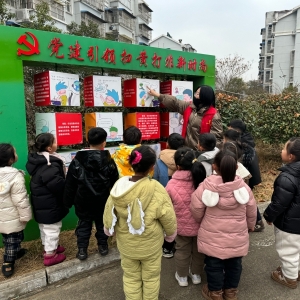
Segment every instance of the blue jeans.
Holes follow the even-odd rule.
[[[218,291],[224,289],[237,288],[239,283],[242,271],[242,257],[238,257],[226,259],[223,260],[215,257],[206,256],[204,261],[205,265],[205,271],[207,275],[208,289],[211,291]]]

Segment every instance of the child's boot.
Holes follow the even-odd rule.
[[[236,288],[232,288],[230,289],[225,289],[224,291],[224,295],[223,295],[225,300],[235,300],[239,299],[237,297],[238,290]]]
[[[50,266],[61,263],[62,262],[66,259],[66,257],[65,255],[60,253],[56,253],[56,251],[52,254],[44,254],[44,266]]]
[[[101,256],[105,256],[107,255],[109,251],[108,249],[108,245],[107,244],[105,245],[98,245],[98,250]]]
[[[5,277],[9,277],[13,275],[14,271],[14,262],[3,262],[2,267],[2,272]]]
[[[218,291],[211,291],[208,289],[208,285],[206,284],[205,284],[202,289],[202,294],[205,299],[210,300],[224,300],[222,295],[223,293],[223,291],[222,290]]]
[[[24,248],[21,248],[17,253],[16,259],[20,259],[21,258],[28,252],[28,250]]]
[[[293,289],[297,288],[297,279],[290,279],[284,276],[281,269],[279,270],[277,269],[271,273],[271,277],[272,279],[280,284],[281,284]]]
[[[87,252],[87,248],[79,248],[79,249],[76,256],[79,260],[85,260],[88,256]]]

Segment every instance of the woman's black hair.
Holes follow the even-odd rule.
[[[201,105],[201,107],[208,107],[212,106],[215,107],[215,94],[213,89],[212,88],[212,87],[205,85],[201,85],[203,86],[199,86],[194,90],[197,91],[200,87],[200,92],[199,96]]]
[[[191,171],[194,188],[197,189],[199,185],[206,177],[206,171],[204,167],[201,163],[197,161],[196,152],[193,150],[187,147],[181,147],[176,151],[174,156],[175,164],[181,168],[181,170],[187,170]]]
[[[10,161],[11,163],[11,160],[15,161],[15,152],[14,148],[11,144],[7,143],[1,143],[0,146],[0,167],[2,167],[11,166]]]
[[[38,152],[42,152],[47,151],[47,148],[52,146],[55,140],[55,138],[53,134],[49,133],[42,133],[38,135],[35,140],[35,147]]]
[[[236,175],[237,163],[237,159],[236,154],[228,150],[220,150],[216,155],[214,159],[214,163],[218,169],[223,181],[223,183],[234,181]]]
[[[291,154],[295,156],[295,160],[293,161],[300,161],[300,137],[293,137],[289,139],[287,143],[286,148],[288,154]]]
[[[156,153],[151,147],[143,145],[135,148],[131,153],[129,157],[129,162],[133,169],[135,173],[141,172],[144,173],[148,171],[155,164],[156,160]],[[139,162],[137,163],[133,162],[138,159],[139,155],[141,155]]]

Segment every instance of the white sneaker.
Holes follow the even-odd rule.
[[[193,273],[189,272],[189,276],[192,280],[193,284],[200,284],[201,282],[201,276],[196,274],[191,274]]]
[[[186,277],[180,277],[177,273],[176,271],[175,276],[175,277],[178,282],[179,286],[186,287],[184,286],[188,286],[188,278]]]

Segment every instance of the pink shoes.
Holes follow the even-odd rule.
[[[52,254],[44,254],[44,266],[50,266],[61,263],[62,262],[66,259],[66,256],[64,254],[58,253],[56,251]]]

